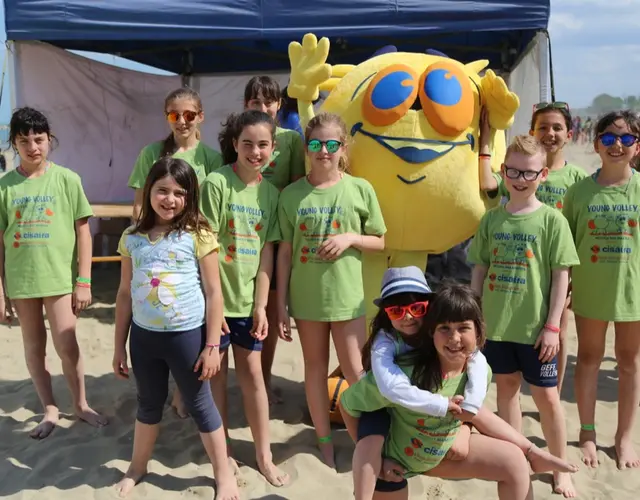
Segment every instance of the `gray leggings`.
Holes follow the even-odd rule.
[[[130,351],[132,367],[136,381],[138,405],[137,420],[144,424],[155,425],[161,421],[165,403],[168,397],[169,373],[171,373],[182,395],[185,405],[201,433],[208,433],[216,430],[222,426],[221,418],[213,399],[209,382],[197,380],[201,373],[192,371],[205,344],[206,330],[205,325],[189,331],[162,332],[149,331],[131,322]]]

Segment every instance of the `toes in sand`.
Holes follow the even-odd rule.
[[[563,498],[574,498],[577,496],[577,492],[572,482],[570,474],[561,472],[554,472],[554,493],[565,496]]]
[[[618,442],[617,442],[615,447],[617,458],[617,465],[620,470],[640,468],[640,460],[631,440],[623,440]]]
[[[53,410],[47,410],[42,420],[29,434],[31,438],[40,440],[45,438],[49,436],[52,432],[56,426],[59,419],[59,414],[57,409]]]
[[[585,465],[592,468],[598,468],[599,462],[597,455],[596,440],[595,432],[582,430],[580,433],[579,443],[579,447],[583,455],[582,460]]]
[[[94,410],[88,406],[82,406],[76,410],[76,416],[90,425],[94,427],[102,427],[108,425],[108,419],[98,413]]]
[[[143,478],[147,473],[147,471],[137,472],[133,470],[129,470],[125,475],[115,486],[115,488],[118,493],[120,497],[124,497],[128,495],[133,489]]]
[[[271,462],[266,462],[259,465],[259,469],[267,481],[274,486],[279,487],[286,485],[289,481],[289,475],[281,470]]]

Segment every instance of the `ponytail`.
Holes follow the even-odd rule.
[[[171,157],[178,149],[173,133],[171,132],[164,140],[162,150],[159,158]]]
[[[231,164],[236,162],[238,157],[237,152],[234,146],[234,141],[237,141],[245,127],[263,123],[269,126],[271,130],[272,140],[275,141],[276,124],[271,116],[261,111],[251,110],[247,110],[240,114],[232,113],[222,125],[224,127],[219,134],[218,138],[223,161],[225,165]]]
[[[238,138],[242,131],[239,127],[240,119],[240,115],[236,113],[233,113],[228,116],[226,122],[222,123],[223,128],[220,132],[218,138],[220,146],[220,150],[223,158],[223,163],[226,165],[234,163],[237,161],[237,152],[235,149],[233,142]]]

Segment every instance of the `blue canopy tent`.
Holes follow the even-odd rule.
[[[330,63],[357,63],[383,45],[393,44],[403,51],[423,51],[431,47],[462,61],[487,58],[493,68],[510,72],[538,32],[547,30],[550,11],[550,0],[322,0],[303,2],[293,0],[4,0],[7,39],[14,41],[43,41],[62,48],[113,54],[179,74],[243,73],[253,71],[279,71],[288,69],[287,46],[291,40],[300,40],[308,32],[329,37],[332,43]]]

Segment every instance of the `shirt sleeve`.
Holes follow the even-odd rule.
[[[550,261],[551,269],[569,268],[580,264],[571,229],[566,218],[559,214],[553,220],[552,237],[550,243]]]
[[[373,374],[370,371],[368,374],[343,392],[340,398],[340,403],[346,412],[353,417],[359,418],[361,413],[366,412],[372,412],[390,406],[390,402],[382,396],[376,384]]]
[[[479,227],[471,243],[468,254],[468,262],[477,265],[490,266],[490,255],[488,237],[488,219],[491,213],[491,211],[485,214],[482,219]]]
[[[1,188],[0,189],[0,231],[6,231],[8,224],[8,215],[6,207],[6,190]]]
[[[291,158],[290,173],[291,177],[290,182],[294,182],[306,175],[305,164],[305,153],[302,138],[298,133],[291,133]]]
[[[497,184],[496,189],[490,191],[486,191],[487,198],[494,199],[498,196],[504,196],[503,190],[505,192],[503,178],[500,172],[492,172],[492,176]]]
[[[286,212],[285,201],[284,197],[281,195],[279,199],[278,208],[278,219],[279,227],[281,235],[281,241],[292,243],[293,239],[294,230],[293,225],[289,219]]]
[[[125,257],[131,257],[130,253],[126,245],[126,241],[128,236],[129,236],[131,229],[131,227],[125,230],[122,235],[119,241],[117,251],[119,254]]]
[[[483,404],[487,394],[487,377],[490,381],[489,371],[489,367],[485,356],[480,351],[476,351],[469,359],[467,365],[467,381],[464,394],[464,400],[460,405],[462,409],[474,414],[478,413]]]
[[[280,228],[278,212],[278,202],[279,194],[274,187],[274,197],[271,206],[270,214],[269,219],[269,226],[267,234],[266,242],[275,242],[282,240]]]
[[[199,238],[195,233],[193,236],[195,244],[195,251],[197,259],[199,260],[213,252],[219,250],[219,244],[214,234],[207,230],[201,233]]]
[[[393,341],[386,333],[381,331],[376,336],[373,343],[371,357],[372,369],[378,389],[381,395],[392,403],[417,412],[429,415],[441,417],[445,416],[448,410],[448,398],[435,394],[412,385],[409,378],[395,362],[395,346]]]
[[[81,219],[93,216],[93,211],[84,191],[83,188],[80,176],[76,174],[72,174],[69,185],[69,195],[73,207],[74,217],[76,221]]]
[[[365,193],[365,201],[367,205],[367,213],[362,224],[363,234],[370,235],[380,236],[385,234],[387,230],[376,194],[371,185],[367,183]]]
[[[200,207],[202,213],[207,219],[211,226],[214,233],[218,234],[220,230],[222,212],[223,200],[221,185],[220,181],[224,178],[216,173],[207,177],[201,186]]]
[[[155,161],[155,159],[152,153],[151,148],[147,146],[148,147],[143,148],[138,157],[134,165],[133,171],[130,175],[128,182],[128,187],[135,189],[141,189],[143,188],[150,170]]]

